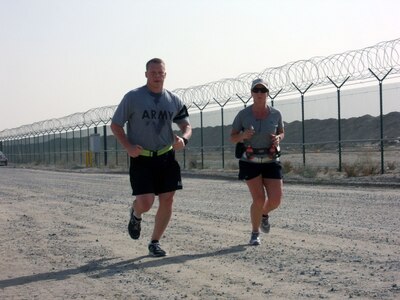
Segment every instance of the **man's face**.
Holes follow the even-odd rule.
[[[145,73],[145,75],[147,79],[147,83],[152,87],[162,87],[166,75],[165,68],[164,64],[155,63],[151,63],[148,68],[148,69]]]

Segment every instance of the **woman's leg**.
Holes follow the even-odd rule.
[[[259,232],[259,227],[260,227],[263,210],[265,199],[265,194],[263,182],[261,175],[246,181],[252,198],[252,202],[250,210],[251,221],[252,225],[252,232]]]
[[[282,179],[272,179],[264,178],[263,180],[263,184],[267,192],[267,199],[264,204],[263,207],[262,211],[264,215],[266,215],[270,212],[275,209],[280,205],[283,192],[282,193],[283,183]]]

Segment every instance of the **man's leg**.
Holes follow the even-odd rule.
[[[155,196],[154,194],[150,193],[148,194],[137,195],[136,198],[133,202],[132,206],[134,213],[134,214],[137,218],[141,218],[141,215],[146,212],[150,210],[154,202]]]
[[[151,240],[154,241],[154,240],[159,241],[161,238],[163,234],[166,229],[171,218],[172,212],[173,196],[174,198],[175,191],[171,191],[173,192],[170,192],[159,194],[159,205],[155,218],[155,223],[153,232]]]
[[[141,231],[141,229],[142,213],[146,212],[151,208],[154,201],[155,195],[153,194],[143,194],[145,195],[140,195],[136,196],[136,198],[133,203],[132,206],[129,223],[128,224],[128,232],[132,239],[139,239]]]

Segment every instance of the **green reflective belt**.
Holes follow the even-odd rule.
[[[142,150],[140,154],[140,156],[152,157],[156,156],[160,156],[168,152],[173,149],[172,145],[168,146],[167,146],[157,151],[153,151],[145,149]]]

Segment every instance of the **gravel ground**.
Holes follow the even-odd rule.
[[[0,239],[0,299],[273,299],[400,299],[400,190],[395,186],[344,185],[337,183],[312,185],[287,181],[284,187],[284,198],[281,207],[271,214],[272,232],[262,236],[262,244],[257,247],[247,246],[250,235],[249,207],[250,203],[249,194],[244,183],[227,177],[183,173],[184,189],[176,193],[173,217],[161,243],[169,255],[163,258],[148,257],[147,245],[152,229],[157,202],[151,211],[144,216],[142,237],[135,241],[130,239],[126,229],[131,199],[128,175],[122,174],[65,172],[25,169],[0,167]]]

